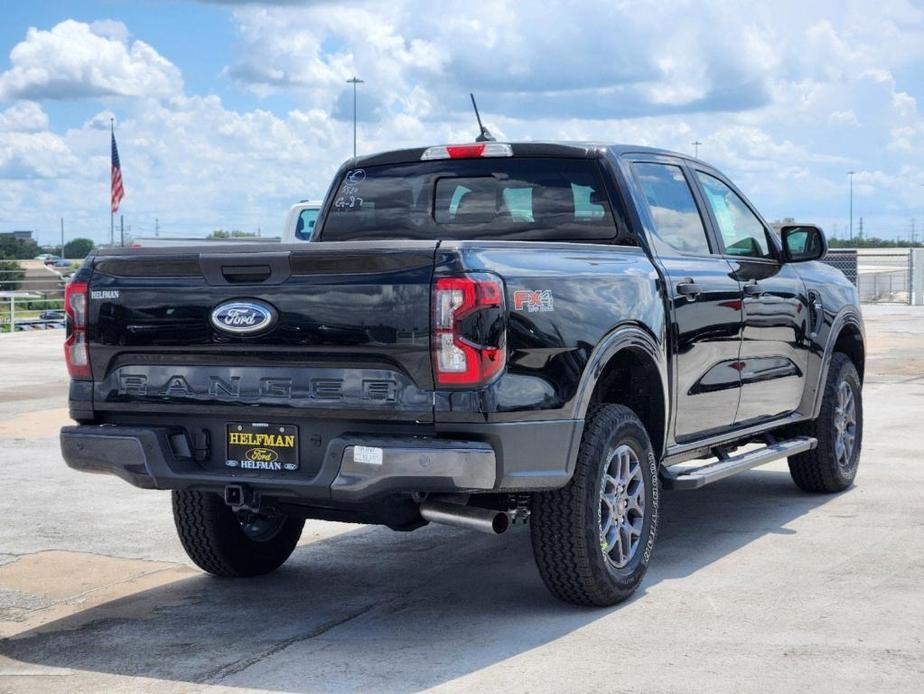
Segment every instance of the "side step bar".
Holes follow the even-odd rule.
[[[781,441],[775,442],[758,449],[733,456],[722,457],[718,461],[695,468],[688,468],[674,472],[669,468],[662,469],[662,481],[664,488],[682,490],[696,489],[711,483],[772,461],[814,449],[817,444],[817,439],[810,437],[797,437]]]

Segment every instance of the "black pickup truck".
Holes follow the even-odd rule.
[[[66,290],[71,425],[60,432],[64,460],[76,470],[114,474],[143,489],[171,489],[178,535],[194,563],[214,575],[249,576],[272,572],[293,552],[306,518],[381,524],[408,531],[433,521],[498,533],[528,519],[538,571],[554,595],[577,604],[609,605],[629,597],[643,578],[656,540],[661,488],[693,489],[772,460],[787,458],[792,478],[806,492],[836,492],[850,486],[857,471],[862,431],[863,328],[856,290],[840,272],[820,262],[827,244],[817,226],[790,226],[775,234],[736,187],[712,166],[679,154],[632,146],[485,142],[394,151],[351,160],[337,173],[309,244],[102,250],[89,257]]]

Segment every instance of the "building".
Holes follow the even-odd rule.
[[[4,232],[0,232],[0,239],[11,238],[22,243],[28,243],[33,241],[33,231],[29,230],[15,230],[17,231]]]

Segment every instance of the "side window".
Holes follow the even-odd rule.
[[[316,221],[319,214],[319,209],[306,209],[301,211],[296,226],[295,235],[297,239],[310,241],[313,235]]]
[[[698,171],[696,173],[717,223],[726,253],[730,255],[763,258],[772,258],[766,230],[763,224],[738,195],[722,181],[706,173]]]
[[[705,227],[688,184],[680,167],[675,165],[654,163],[633,163],[632,166],[647,200],[658,236],[672,248],[680,252],[707,256],[710,252]]]

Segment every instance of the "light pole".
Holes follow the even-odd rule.
[[[849,236],[850,240],[853,240],[853,177],[856,172],[854,171],[848,171],[850,186],[849,206],[850,212],[850,221]]]
[[[353,85],[353,158],[356,159],[357,125],[357,85],[365,82],[354,75],[351,79],[345,81]]]
[[[698,149],[699,147],[702,143],[698,140],[691,143],[694,147],[694,157],[698,159]]]

